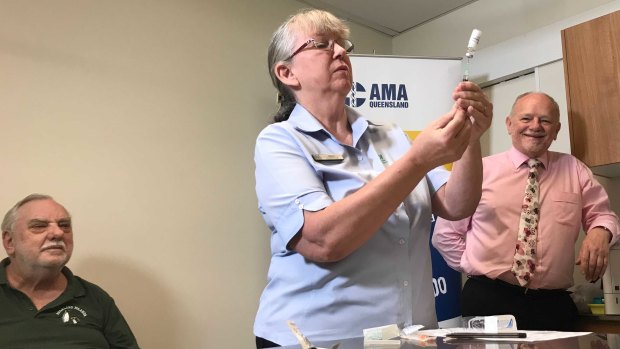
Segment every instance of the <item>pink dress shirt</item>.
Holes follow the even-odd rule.
[[[529,287],[533,289],[566,289],[573,285],[573,273],[575,265],[575,244],[581,227],[586,231],[598,226],[606,227],[612,234],[612,244],[619,240],[620,228],[617,215],[610,210],[608,197],[603,187],[597,182],[592,173],[584,164],[571,155],[548,151],[538,159],[544,164],[539,170],[540,200],[541,205],[538,233],[536,270]],[[513,148],[509,151],[483,158],[483,179],[481,200],[473,216],[459,221],[448,221],[440,218],[436,224],[432,239],[433,244],[452,268],[473,275],[485,275],[492,279],[498,278],[511,282],[507,277],[514,278],[510,272],[513,260],[521,207],[528,170],[526,156]]]

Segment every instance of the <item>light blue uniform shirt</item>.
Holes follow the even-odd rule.
[[[304,224],[303,210],[318,211],[356,191],[376,177],[410,148],[410,141],[404,132],[396,125],[378,125],[367,121],[352,109],[347,108],[347,115],[352,128],[353,146],[341,144],[301,105],[297,105],[287,121],[271,124],[262,131],[257,139],[255,152],[256,174],[256,188],[260,211],[271,232],[271,249],[272,255],[268,276],[268,283],[262,294],[254,326],[254,334],[282,345],[297,344],[285,321],[292,320],[311,341],[321,341],[362,336],[362,329],[396,323],[407,325],[420,324],[433,328],[437,326],[436,320],[429,245],[431,222],[431,197],[447,180],[449,172],[442,168],[432,169],[369,241],[341,261],[330,263],[313,263],[294,251],[287,249],[287,245]],[[342,161],[315,161],[311,155],[342,155]]]

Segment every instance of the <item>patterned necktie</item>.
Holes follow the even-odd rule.
[[[530,281],[535,269],[536,255],[536,245],[539,216],[539,196],[538,169],[541,165],[540,161],[536,159],[528,159],[529,171],[521,213],[518,232],[512,272],[515,275],[521,286],[527,285]]]

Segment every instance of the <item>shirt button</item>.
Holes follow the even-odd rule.
[[[405,244],[405,240],[404,239],[400,239],[398,243],[401,245],[404,245]]]
[[[293,202],[295,202],[295,204],[299,204],[300,202],[301,201],[297,199]]]
[[[407,287],[409,283],[407,282],[409,281],[404,281],[403,284],[406,288]]]

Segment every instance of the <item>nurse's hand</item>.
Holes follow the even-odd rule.
[[[447,163],[453,162],[461,158],[470,142],[472,130],[472,124],[464,109],[458,107],[456,102],[452,109],[446,114],[430,123],[414,140],[412,146],[415,151],[414,161],[418,162],[428,170]]]
[[[470,141],[473,142],[478,141],[482,135],[491,125],[493,114],[493,105],[479,86],[472,82],[460,82],[453,92],[452,97],[458,107],[466,111],[466,114],[471,118],[472,124],[471,138]]]

